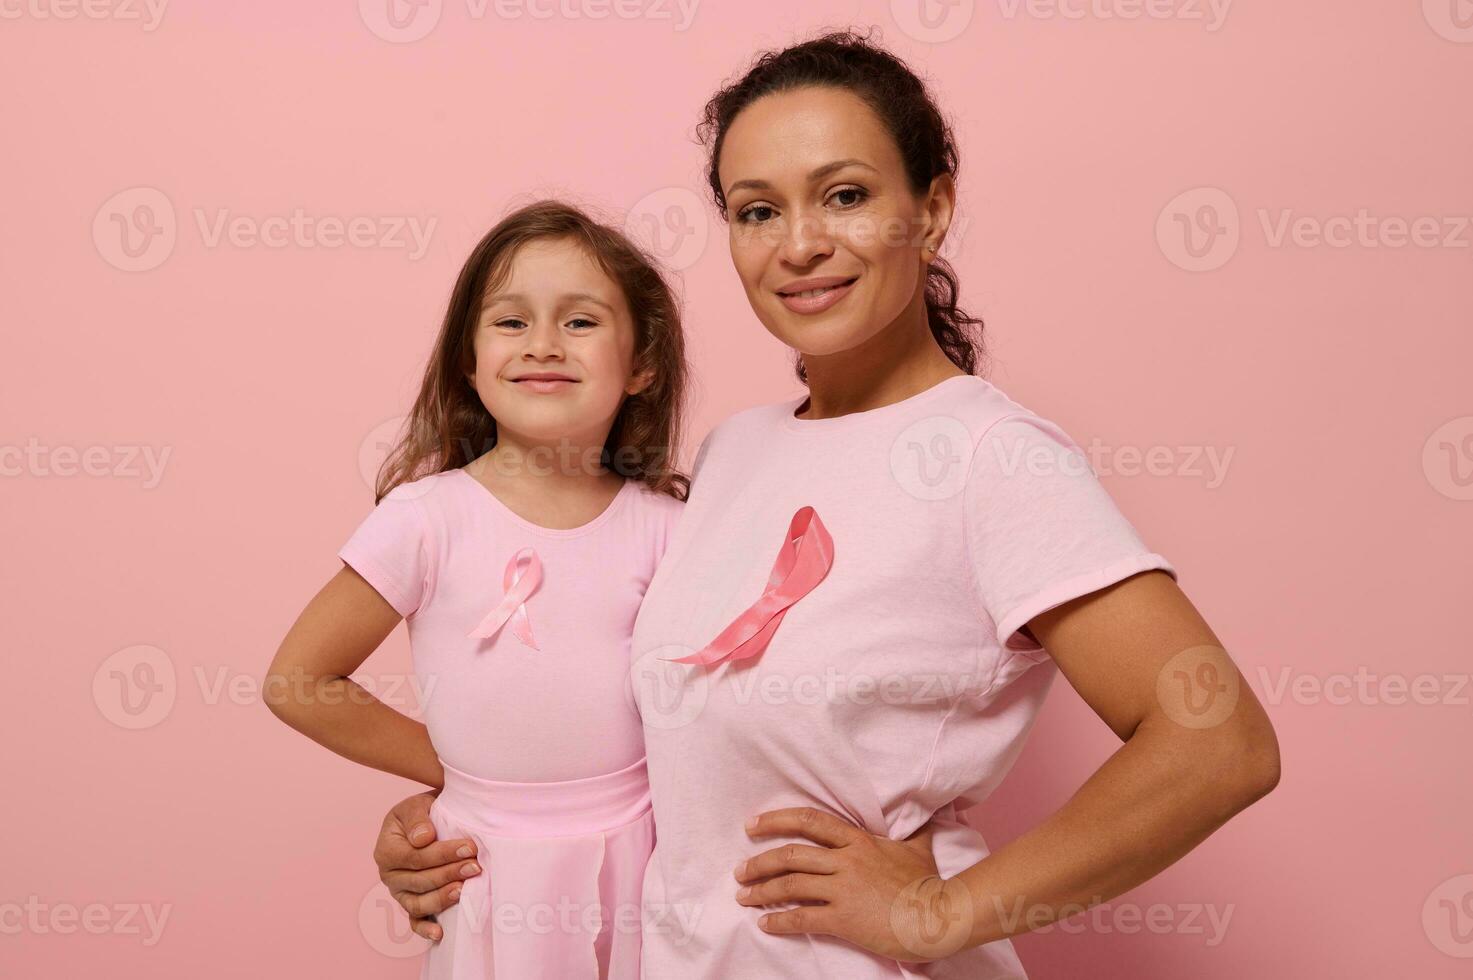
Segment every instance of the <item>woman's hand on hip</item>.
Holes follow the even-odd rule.
[[[421,793],[401,801],[386,815],[373,852],[381,880],[408,914],[415,933],[433,942],[442,938],[443,931],[433,916],[457,903],[463,881],[482,872],[475,860],[476,843],[468,839],[436,841],[434,828],[430,820],[430,807],[435,797],[434,793]]]
[[[738,904],[751,906],[801,902],[801,907],[762,915],[757,922],[765,932],[776,934],[814,933],[834,936],[886,957],[911,963],[940,959],[962,948],[971,930],[970,894],[960,882],[941,879],[930,845],[936,827],[930,822],[901,842],[874,835],[834,815],[808,806],[767,811],[750,820],[746,830],[750,837],[799,836],[819,846],[790,843],[758,853],[734,869],[735,878],[745,886],[737,895]]]

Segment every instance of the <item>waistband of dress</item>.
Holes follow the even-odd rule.
[[[443,764],[444,788],[439,800],[479,826],[485,833],[510,837],[553,837],[586,834],[615,829],[638,819],[650,811],[650,793],[645,756],[631,765],[615,772],[573,780],[549,782],[510,782],[487,780]]]

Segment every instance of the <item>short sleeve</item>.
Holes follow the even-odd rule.
[[[1005,653],[1000,669],[1019,653],[1031,655],[1020,667],[1042,658],[1042,647],[1019,631],[1035,615],[1144,571],[1157,568],[1177,578],[1176,571],[1165,558],[1147,548],[1096,477],[1080,447],[1054,423],[1032,414],[1006,416],[991,426],[975,448],[964,492],[970,567],[976,596],[995,626],[997,641]]]
[[[425,519],[414,494],[398,492],[405,488],[401,487],[387,494],[362,522],[338,553],[341,560],[358,572],[402,617],[409,618],[418,610],[426,593],[432,570],[432,550]]]

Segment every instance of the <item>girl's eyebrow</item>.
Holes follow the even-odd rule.
[[[611,315],[615,312],[612,306],[602,299],[592,294],[584,292],[574,292],[559,296],[559,305],[566,305],[576,302],[590,303],[601,307]],[[482,306],[484,310],[499,302],[518,303],[527,303],[526,297],[521,294],[499,294],[486,297]]]
[[[856,166],[878,173],[877,169],[861,160],[852,158],[835,161],[821,166],[808,173],[806,180],[811,183],[820,180],[845,167]],[[770,190],[772,185],[768,182],[758,179],[748,179],[735,182],[725,191],[728,196],[740,189],[748,188],[760,190]]]

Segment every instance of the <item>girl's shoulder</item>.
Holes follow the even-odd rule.
[[[450,492],[459,478],[466,475],[462,471],[452,468],[398,484],[383,497],[381,503],[389,501],[402,502],[416,501],[423,503],[430,503]]]
[[[670,494],[652,489],[642,481],[630,478],[626,492],[631,495],[633,504],[640,509],[661,518],[672,518],[677,517],[686,504]]]

